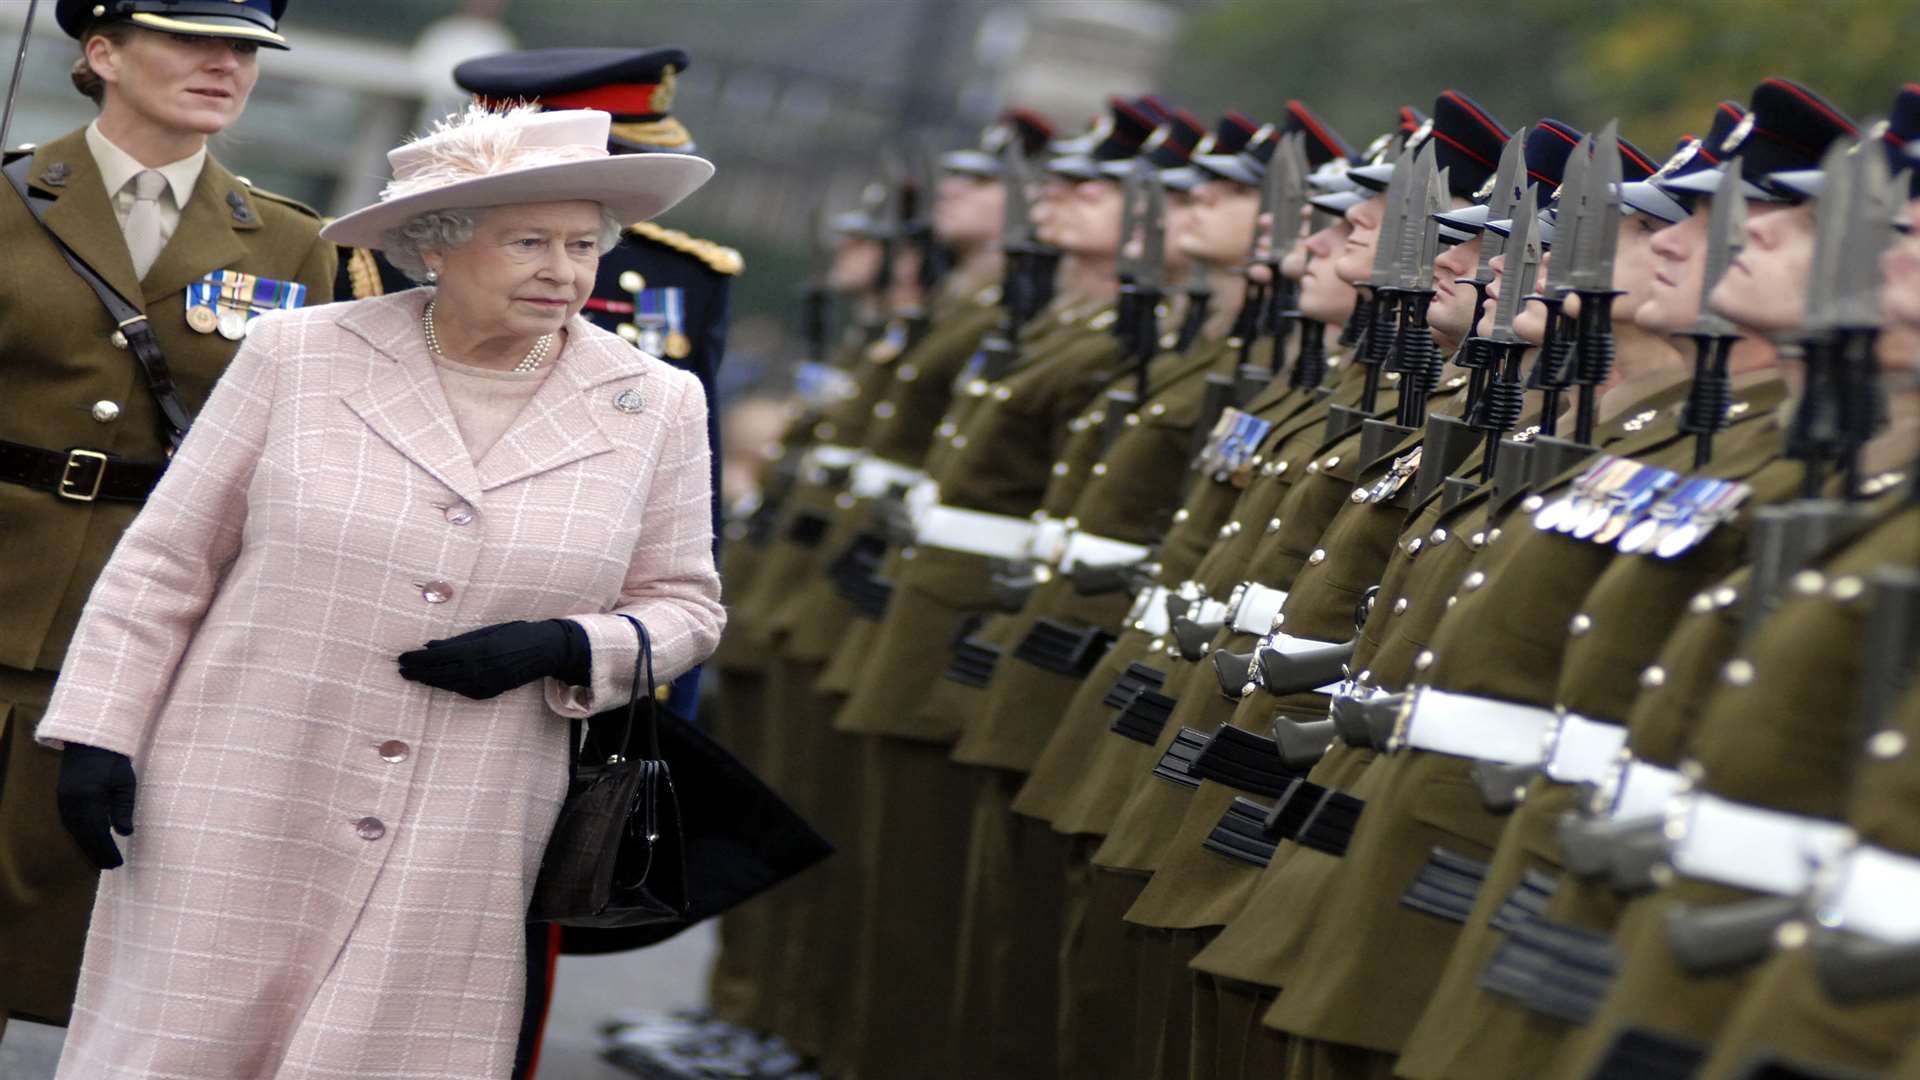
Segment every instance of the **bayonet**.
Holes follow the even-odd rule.
[[[1699,308],[1694,324],[1684,335],[1693,339],[1696,347],[1694,378],[1678,429],[1695,436],[1695,468],[1703,467],[1711,460],[1714,435],[1726,427],[1731,400],[1731,383],[1728,368],[1730,348],[1738,335],[1732,323],[1714,311],[1709,298],[1744,243],[1746,203],[1737,186],[1728,182],[1710,202]],[[1739,177],[1740,161],[1736,157],[1725,166],[1730,178]]]
[[[1495,342],[1504,345],[1527,345],[1513,330],[1513,323],[1521,301],[1531,287],[1538,268],[1539,246],[1533,232],[1535,224],[1533,186],[1529,185],[1526,190],[1528,196],[1514,213],[1505,246],[1508,257],[1502,271],[1502,291],[1496,299],[1493,322],[1489,335]]]
[[[1527,292],[1537,273],[1541,248],[1534,234],[1536,197],[1533,185],[1527,185],[1516,208],[1504,252],[1500,294],[1497,299],[1490,335],[1499,367],[1490,378],[1473,426],[1486,432],[1487,440],[1483,456],[1481,479],[1484,484],[1493,479],[1503,436],[1517,426],[1525,405],[1525,387],[1520,374],[1527,343],[1512,330],[1521,296]]]
[[[1396,284],[1398,247],[1403,233],[1403,214],[1406,207],[1405,193],[1410,180],[1415,151],[1406,148],[1400,152],[1382,200],[1382,219],[1377,231],[1373,266],[1368,281],[1372,295],[1370,308],[1371,320],[1364,349],[1358,360],[1366,366],[1360,410],[1368,415],[1376,411],[1382,368],[1392,357],[1399,318]]]
[[[1035,239],[1031,216],[1032,180],[1018,139],[1013,139],[1002,149],[1004,202],[1001,242],[1003,255],[1002,316],[995,329],[982,340],[979,377],[994,382],[1018,363],[1020,330],[1047,302],[1043,296],[1051,260]]]
[[[1280,139],[1271,156],[1263,192],[1270,204],[1269,257],[1267,261],[1272,279],[1259,318],[1258,334],[1273,338],[1272,368],[1276,373],[1282,363],[1291,327],[1299,321],[1297,284],[1281,275],[1280,266],[1298,242],[1300,208],[1305,204],[1308,164],[1304,148],[1305,132],[1297,132]]]
[[[1397,367],[1402,373],[1397,424],[1409,432],[1425,423],[1427,399],[1438,387],[1445,363],[1426,320],[1433,296],[1432,263],[1437,254],[1439,225],[1435,216],[1449,209],[1447,172],[1437,169],[1436,155],[1429,143],[1418,157],[1407,190],[1403,244],[1411,253],[1402,255],[1403,285],[1403,319],[1398,335]]]
[[[1158,309],[1162,299],[1164,281],[1165,191],[1150,165],[1145,165],[1143,160],[1141,181],[1142,209],[1140,216],[1141,252],[1136,269],[1136,318],[1139,322],[1132,341],[1135,351],[1137,400],[1143,405],[1149,396],[1148,371],[1151,360],[1158,348]]]
[[[1458,363],[1471,372],[1463,416],[1471,417],[1477,410],[1495,354],[1491,339],[1478,333],[1480,315],[1486,308],[1488,286],[1492,279],[1491,260],[1505,250],[1505,238],[1482,224],[1477,266],[1471,278],[1457,280],[1455,284],[1471,286],[1475,291],[1473,319]],[[1505,142],[1494,177],[1486,191],[1486,223],[1513,217],[1526,180],[1524,154],[1527,128],[1522,127]]]
[[[1548,261],[1547,282],[1542,292],[1523,298],[1541,303],[1545,309],[1545,326],[1542,342],[1527,386],[1542,391],[1541,437],[1556,436],[1561,393],[1570,383],[1570,358],[1573,343],[1572,332],[1563,314],[1564,297],[1571,287],[1571,253],[1578,245],[1579,220],[1577,210],[1590,170],[1592,137],[1584,134],[1566,162],[1563,183],[1557,194],[1553,257]]]
[[[1845,166],[1850,176],[1840,224],[1840,239],[1833,272],[1831,315],[1834,338],[1834,374],[1837,385],[1837,456],[1845,481],[1845,493],[1850,500],[1860,497],[1859,450],[1873,435],[1883,410],[1874,354],[1881,327],[1881,257],[1894,235],[1886,226],[1894,202],[1892,178],[1875,144],[1866,142],[1853,151]]]
[[[1623,176],[1619,153],[1617,120],[1608,122],[1595,142],[1591,167],[1583,175],[1568,277],[1581,308],[1576,328],[1577,352],[1573,375],[1578,387],[1574,442],[1590,446],[1597,413],[1598,388],[1609,379],[1615,355],[1611,308],[1620,291],[1612,287],[1620,217],[1620,186]]]

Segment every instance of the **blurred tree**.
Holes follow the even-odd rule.
[[[1402,102],[1428,109],[1439,90],[1455,87],[1480,102],[1510,127],[1553,115],[1585,129],[1620,116],[1623,132],[1651,153],[1664,153],[1675,136],[1701,128],[1717,99],[1745,100],[1753,84],[1774,73],[1805,82],[1860,120],[1885,114],[1899,83],[1920,76],[1911,46],[1920,30],[1920,0],[1591,0],[1568,4],[1488,0],[1464,6],[1418,0],[1313,0],[1281,4],[1266,0],[1231,0],[1191,14],[1175,54],[1188,60],[1167,77],[1168,93],[1191,107],[1236,107],[1263,120],[1278,115],[1288,97],[1299,97],[1358,145],[1384,130]]]

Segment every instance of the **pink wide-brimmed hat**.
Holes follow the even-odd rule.
[[[337,219],[321,230],[322,238],[344,246],[380,249],[390,245],[390,232],[425,211],[567,201],[596,201],[625,223],[645,221],[669,209],[706,182],[714,172],[713,164],[697,156],[661,153],[613,155],[606,149],[612,117],[598,110],[539,111],[527,107],[495,112],[476,106],[436,124],[434,130],[387,153],[393,176],[377,203]]]

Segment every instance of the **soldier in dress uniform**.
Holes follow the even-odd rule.
[[[0,882],[0,1026],[11,1015],[64,1026],[73,996],[99,867],[118,865],[117,853],[82,851],[67,835],[56,812],[56,776],[82,763],[32,741],[79,615],[100,568],[166,466],[167,459],[258,313],[329,301],[336,259],[313,210],[237,178],[206,152],[207,139],[237,121],[259,74],[258,50],[289,47],[277,26],[287,1],[60,0],[56,20],[82,47],[73,83],[101,108],[94,122],[46,144],[11,149],[3,155],[9,190],[0,191],[0,232],[8,258],[0,283],[0,521],[0,611]],[[77,259],[100,283],[92,287],[67,259]]]

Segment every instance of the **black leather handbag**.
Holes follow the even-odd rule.
[[[584,739],[578,721],[571,730],[572,759],[569,788],[544,855],[527,919],[576,927],[617,928],[685,922],[690,906],[680,810],[670,769],[660,750],[659,719],[649,633],[639,620],[623,615],[635,628],[640,640],[632,695],[625,707],[601,712],[587,720]],[[644,756],[634,756],[633,735],[643,704],[646,712]],[[609,739],[608,729],[620,732]]]

